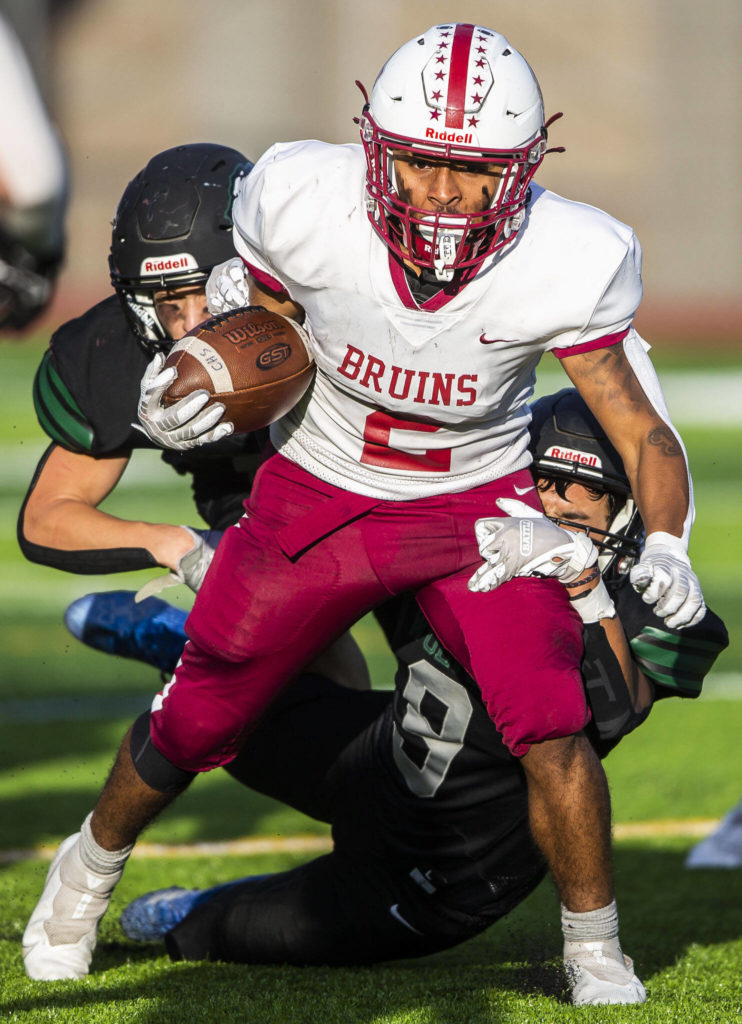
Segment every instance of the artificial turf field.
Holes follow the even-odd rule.
[[[742,1020],[742,872],[685,872],[682,862],[696,828],[721,814],[741,796],[742,638],[742,464],[739,409],[727,423],[709,388],[709,424],[700,424],[689,412],[699,368],[689,356],[657,360],[661,369],[687,372],[688,403],[670,404],[689,451],[699,513],[690,551],[709,603],[726,620],[732,640],[699,702],[666,702],[605,761],[612,791],[617,834],[615,860],[623,945],[635,960],[650,997],[644,1007],[576,1009],[566,1004],[559,966],[560,937],[557,899],[547,881],[514,913],[480,937],[446,953],[416,961],[353,970],[170,964],[158,946],[139,946],[125,939],[116,922],[123,905],[143,891],[172,884],[203,886],[240,875],[282,869],[314,854],[287,846],[288,837],[307,837],[320,847],[328,840],[326,827],[243,789],[217,773],[202,778],[146,833],[149,844],[176,844],[177,848],[132,857],[103,924],[92,973],[84,982],[34,983],[25,978],[20,957],[21,932],[42,887],[48,850],[77,827],[92,805],[124,730],[160,684],[154,670],[81,648],[64,630],[61,613],[68,602],[89,590],[139,587],[147,573],[110,578],[76,577],[25,563],[16,546],[14,519],[44,441],[30,406],[30,385],[44,342],[0,343],[3,400],[0,404],[0,841],[0,1021],[188,1022],[466,1024],[568,1020],[722,1022]],[[191,511],[186,484],[144,454],[134,460],[110,508],[123,516],[198,524]],[[363,621],[355,632],[369,657],[376,686],[391,681],[391,662],[373,625]],[[720,353],[721,379],[741,381],[742,363]],[[259,854],[249,852],[245,838],[270,840]],[[166,593],[185,605],[189,597],[178,588]],[[234,845],[186,848],[185,844],[229,842]]]

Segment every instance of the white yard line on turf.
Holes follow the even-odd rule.
[[[332,849],[331,837],[300,835],[296,836],[252,837],[220,842],[205,842],[189,844],[163,844],[143,842],[138,844],[132,853],[132,857],[162,859],[173,858],[227,856],[246,856],[262,854],[291,853],[325,853]],[[641,838],[701,838],[709,834],[720,822],[716,819],[682,819],[675,820],[617,823],[613,828],[614,837],[618,840]],[[0,866],[27,860],[51,860],[56,850],[54,846],[40,846],[35,848],[0,851]]]

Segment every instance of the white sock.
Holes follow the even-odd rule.
[[[618,917],[616,901],[614,900],[607,906],[596,910],[578,913],[570,911],[562,904],[561,909],[561,922],[565,943],[604,942],[618,937]]]
[[[90,825],[92,811],[82,823],[79,847],[80,857],[85,867],[100,876],[120,874],[135,844],[130,844],[119,851],[109,851],[102,848],[93,837]]]

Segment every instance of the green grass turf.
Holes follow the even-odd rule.
[[[0,874],[0,971],[5,982],[0,999],[0,1019],[22,1022],[58,1021],[214,1024],[325,1024],[500,1024],[575,1021],[715,1024],[738,1020],[742,1007],[739,907],[742,900],[742,873],[684,872],[682,862],[686,843],[618,843],[615,860],[618,894],[622,910],[622,939],[648,989],[649,1001],[642,1007],[577,1009],[566,1004],[559,962],[560,942],[557,899],[548,880],[511,915],[461,947],[415,961],[345,969],[234,966],[221,964],[171,964],[158,944],[137,945],[123,938],[116,921],[126,902],[146,889],[173,884],[200,886],[249,873],[287,868],[298,861],[290,856],[168,860],[132,859],[102,925],[92,973],[84,982],[32,983],[23,976],[19,954],[20,936],[46,870],[39,862],[20,864]]]
[[[173,884],[205,886],[242,874],[283,869],[298,861],[291,856],[133,859],[115,896],[113,910],[104,920],[93,974],[83,983],[34,984],[23,975],[19,952],[20,934],[42,886],[47,863],[38,860],[0,865],[0,1020],[114,1022],[323,1022],[437,1024],[556,1021],[727,1022],[742,1019],[741,872],[684,872],[681,861],[691,840],[618,841],[616,871],[624,945],[634,958],[651,997],[645,1007],[576,1009],[564,1004],[559,961],[558,907],[551,886],[546,882],[512,916],[462,947],[424,960],[357,970],[296,969],[170,964],[157,947],[128,944],[117,926],[117,915],[128,900],[148,889]],[[152,572],[104,578],[72,576],[23,562],[14,539],[16,512],[44,442],[31,408],[30,385],[44,342],[0,346],[4,400],[0,414],[0,442],[4,471],[0,475],[0,852],[54,843],[77,827],[98,793],[124,729],[159,686],[157,674],[146,667],[84,649],[69,637],[60,619],[66,603],[92,589],[137,588]],[[704,698],[696,702],[665,702],[606,761],[617,822],[717,817],[738,799],[741,788],[739,741],[740,702]],[[691,551],[710,604],[726,619],[733,643],[717,664],[720,672],[742,673],[742,542],[738,524],[742,498],[742,464],[738,429],[684,428],[699,506]],[[199,780],[146,834],[150,841],[181,842],[306,833],[325,836],[328,829],[215,773]],[[194,523],[186,484],[152,457],[139,455],[108,506],[118,514]],[[355,629],[379,686],[391,681],[391,660],[372,621],[365,620]],[[186,608],[190,597],[178,587],[167,594]],[[676,362],[684,367],[697,365],[685,352]]]

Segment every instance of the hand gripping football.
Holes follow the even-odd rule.
[[[312,381],[315,368],[308,334],[296,322],[260,306],[252,306],[228,311],[203,322],[174,344],[163,367],[175,367],[178,375],[165,391],[160,401],[167,407],[197,390],[206,390],[212,396],[205,407],[218,402],[226,406],[222,420],[233,423],[236,434],[260,429],[275,421],[296,405]]]

